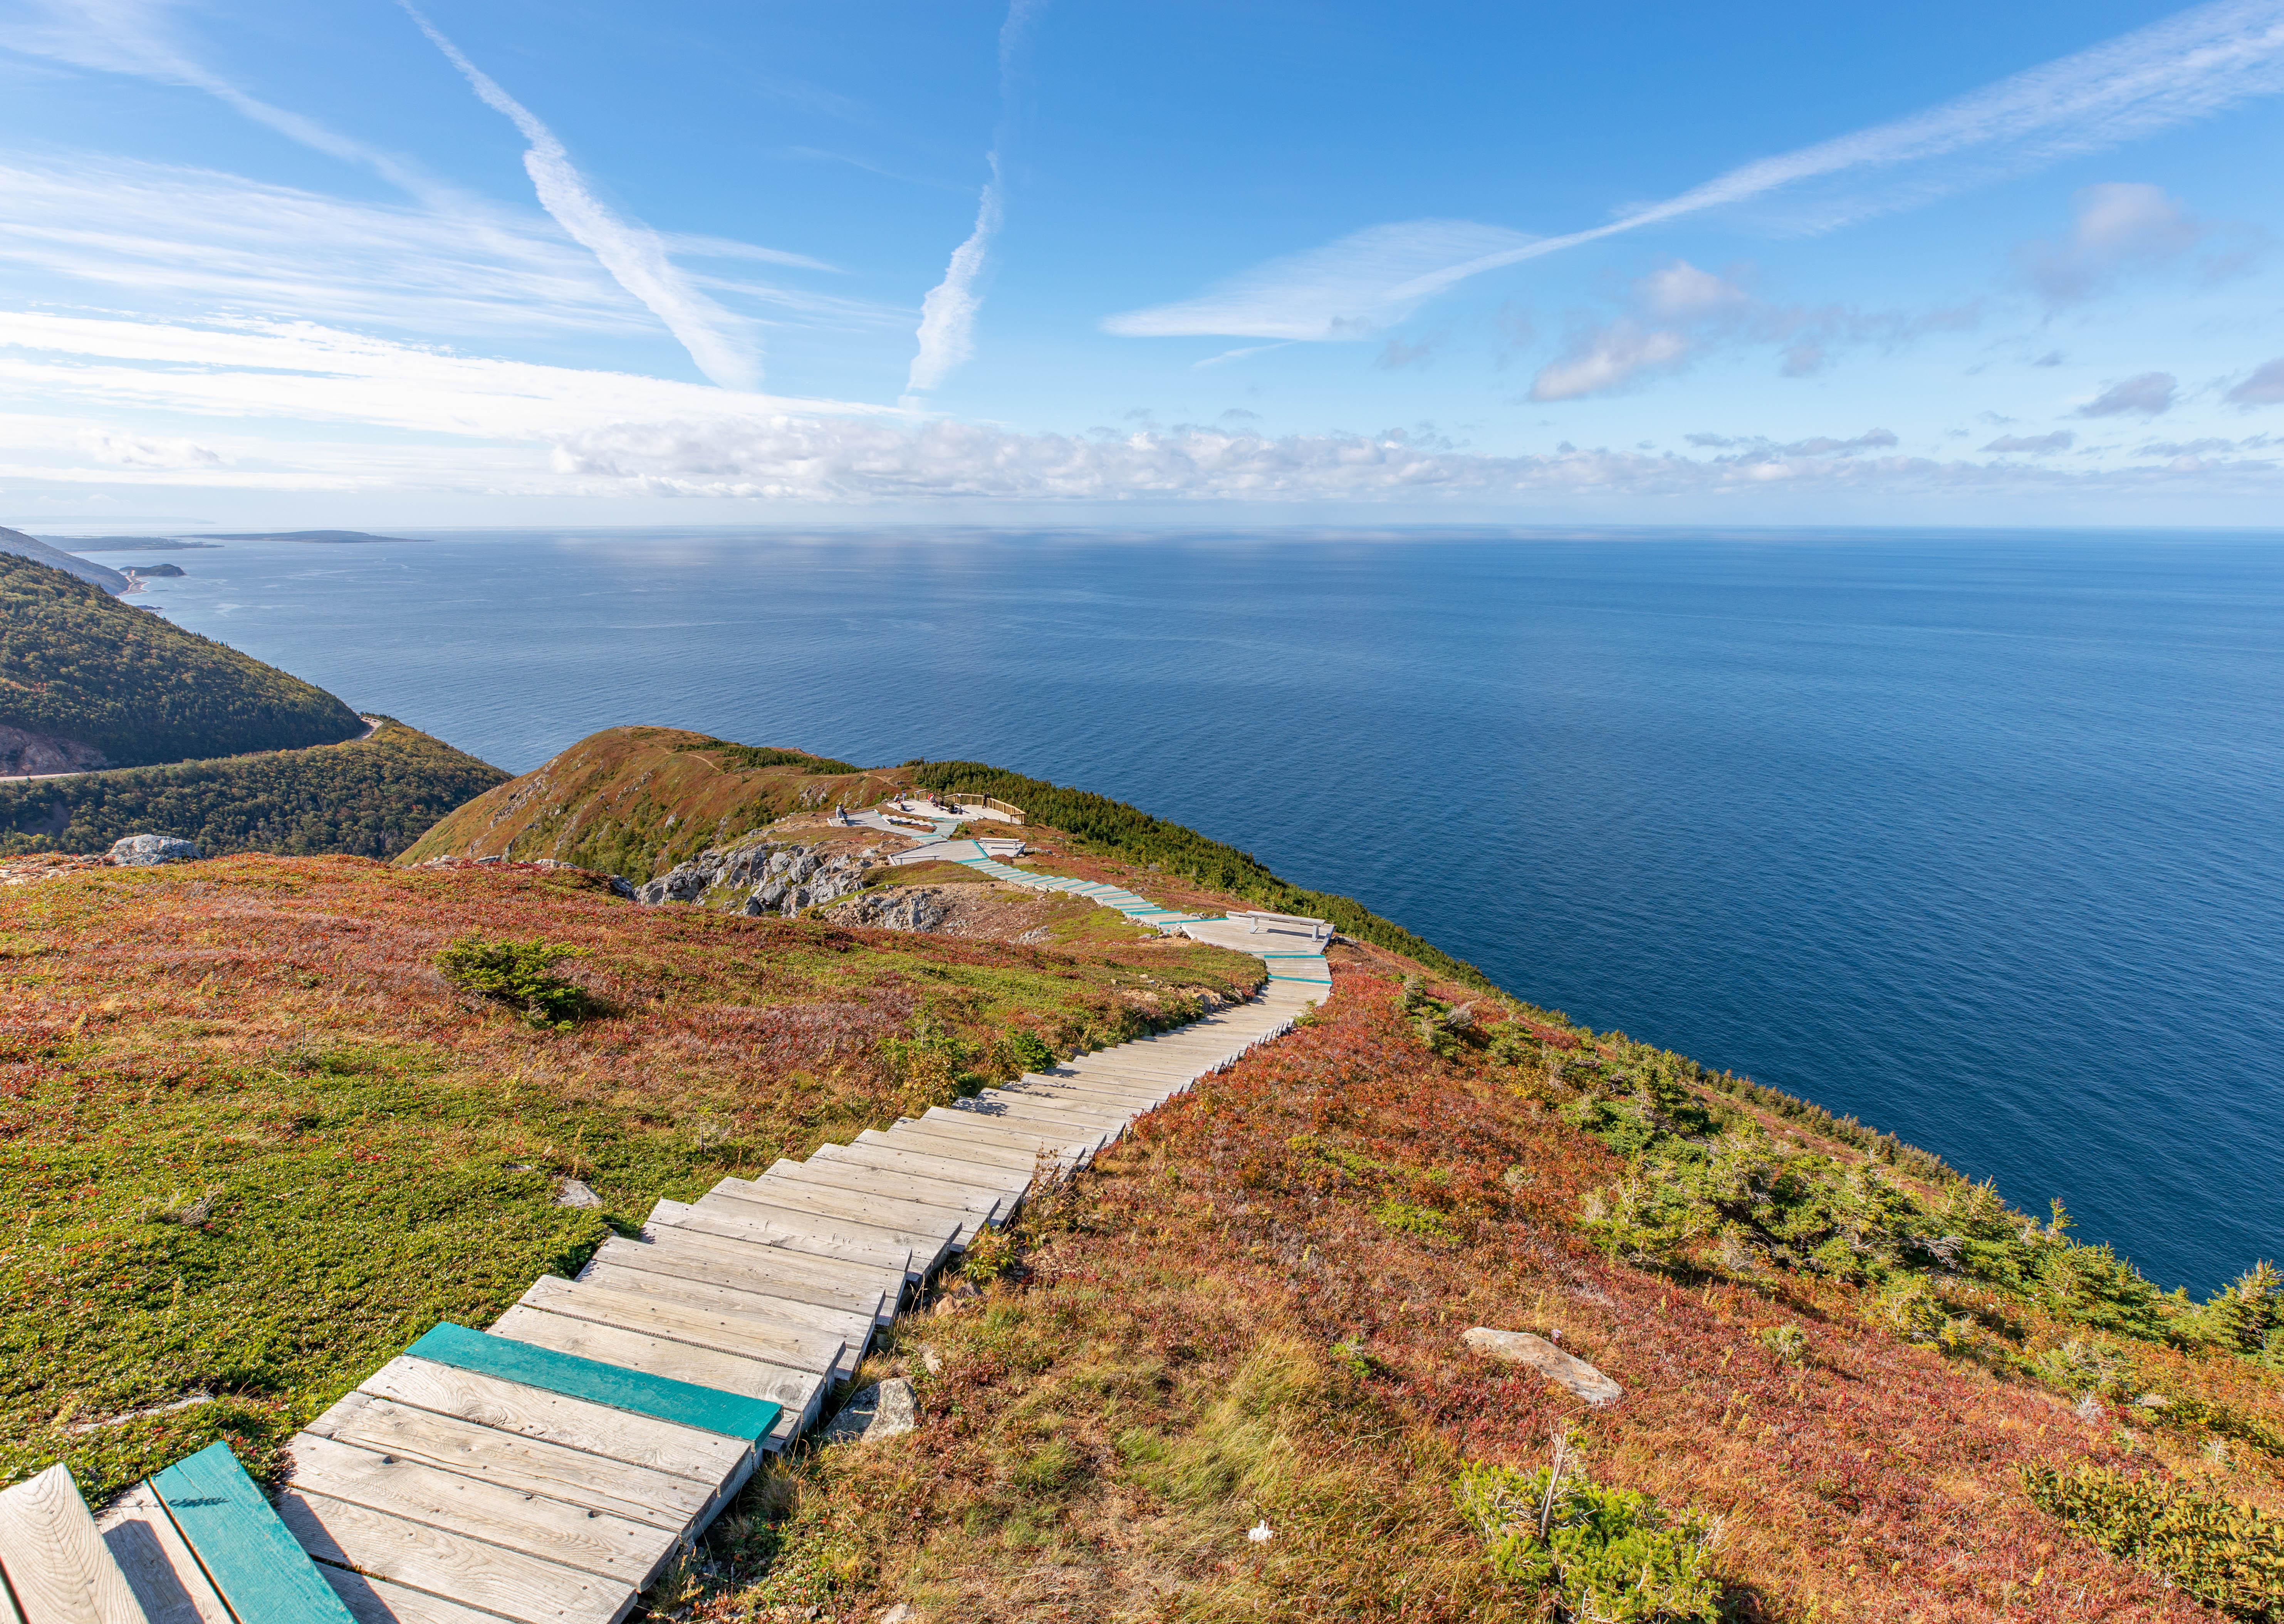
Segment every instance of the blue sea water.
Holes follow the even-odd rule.
[[[518,771],[601,726],[645,721],[873,762],[968,756],[1118,796],[1248,849],[1295,882],[1349,894],[1474,963],[1521,996],[1791,1090],[1927,1146],[2034,1212],[2063,1198],[2085,1238],[2112,1242],[2160,1283],[2205,1292],[2284,1245],[2284,546],[2278,536],[1863,533],[1686,535],[904,534],[486,534],[361,547],[253,543],[168,556],[189,570],[143,600],[199,629]]]

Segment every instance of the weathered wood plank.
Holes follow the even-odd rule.
[[[157,1496],[145,1482],[128,1490],[95,1519],[99,1533],[150,1624],[237,1624]],[[0,1621],[12,1619],[11,1612],[0,1610]]]
[[[1053,1176],[1058,1171],[1083,1165],[1094,1146],[1067,1144],[1068,1136],[1027,1135],[1018,1143],[1017,1130],[978,1121],[972,1123],[930,1120],[901,1122],[883,1135],[883,1142],[909,1144],[935,1148],[936,1153],[1024,1172],[1030,1176]],[[1061,1139],[1064,1143],[1048,1144],[1049,1137]]]
[[[638,1238],[612,1238],[596,1251],[595,1258],[663,1273],[704,1269],[701,1277],[817,1305],[862,1312],[885,1323],[895,1314],[895,1296],[904,1285],[903,1270],[853,1270],[810,1257],[662,1225],[645,1228]],[[637,1251],[645,1255],[639,1260],[627,1254]]]
[[[587,1455],[601,1456],[677,1477],[718,1494],[720,1485],[741,1475],[753,1456],[751,1441],[466,1369],[402,1355],[366,1378],[358,1390],[368,1396]]]
[[[804,1162],[781,1159],[772,1165],[770,1174],[853,1191],[866,1191],[884,1186],[919,1202],[965,1214],[972,1221],[989,1222],[1013,1207],[1012,1198],[998,1192],[909,1174],[892,1175],[844,1163],[821,1151]],[[845,1147],[825,1147],[836,1152]]]
[[[145,1617],[123,1573],[107,1548],[66,1468],[60,1463],[0,1493],[0,1563],[26,1624],[145,1624]]]
[[[350,1624],[345,1606],[308,1561],[267,1499],[245,1472],[227,1443],[217,1442],[156,1474],[149,1482],[232,1613],[240,1619],[276,1620],[278,1624]]]
[[[320,1562],[318,1570],[337,1592],[359,1624],[499,1624],[499,1616]]]
[[[891,1144],[864,1143],[833,1148],[833,1159],[846,1165],[872,1167],[894,1171],[906,1171],[946,1182],[961,1183],[1005,1197],[1012,1204],[1027,1192],[1032,1180],[1025,1175],[1019,1183],[1011,1183],[1005,1169],[984,1167]],[[1012,1215],[1012,1206],[1000,1221]]]
[[[1021,1180],[1025,1188],[1040,1169],[1041,1158],[1029,1151],[977,1144],[973,1139],[933,1132],[905,1121],[888,1130],[866,1130],[858,1136],[861,1143],[893,1145],[908,1144],[924,1152],[973,1163],[979,1167],[1000,1169],[1003,1174]],[[1048,1158],[1050,1169],[1056,1159]]]
[[[755,1221],[662,1199],[655,1203],[647,1222],[675,1227],[765,1247],[873,1269],[892,1268],[906,1277],[913,1277],[911,1249],[890,1247],[873,1241],[829,1234],[816,1225]]]
[[[643,1589],[677,1548],[678,1533],[598,1510],[509,1487],[431,1464],[304,1432],[293,1437],[284,1449],[287,1482],[295,1490],[359,1505]]]
[[[948,1244],[955,1245],[982,1220],[965,1209],[951,1209],[882,1190],[857,1192],[776,1173],[773,1169],[756,1180],[724,1179],[716,1187],[716,1192],[776,1203],[795,1198],[819,1210],[847,1218],[872,1214],[911,1233],[941,1235]]]
[[[711,1504],[714,1484],[532,1438],[358,1392],[350,1394],[309,1424],[308,1433],[403,1459],[427,1464],[523,1494],[542,1495],[680,1534]]]
[[[741,1388],[721,1389],[647,1369],[503,1335],[478,1332],[446,1323],[432,1329],[407,1349],[408,1354],[624,1409],[753,1441],[771,1431],[782,1418],[770,1410],[770,1395],[749,1394]]]
[[[278,1496],[278,1512],[306,1551],[320,1562],[334,1565],[526,1624],[615,1624],[631,1609],[637,1593],[628,1585],[330,1496],[288,1489]]]
[[[736,1310],[703,1308],[653,1293],[548,1276],[535,1282],[519,1300],[523,1305],[551,1313],[643,1331],[770,1362],[787,1369],[824,1377],[840,1362],[847,1347],[844,1339]]]
[[[906,1250],[910,1255],[909,1274],[923,1279],[949,1251],[951,1231],[934,1232],[908,1229],[883,1216],[876,1220],[858,1218],[818,1210],[818,1204],[793,1192],[781,1201],[740,1192],[733,1194],[716,1189],[692,1204],[698,1210],[747,1219],[759,1223],[804,1227],[813,1233],[873,1241]]]
[[[653,1295],[690,1306],[753,1315],[777,1323],[790,1324],[833,1338],[844,1350],[835,1368],[836,1375],[849,1376],[872,1339],[876,1324],[870,1316],[828,1308],[678,1276],[655,1274],[624,1265],[591,1261],[578,1277],[579,1283]]]
[[[518,1305],[508,1309],[494,1327],[494,1335],[539,1349],[561,1353],[730,1394],[737,1394],[780,1405],[780,1413],[759,1442],[764,1448],[775,1451],[805,1425],[822,1394],[821,1376],[637,1331],[563,1316]]]

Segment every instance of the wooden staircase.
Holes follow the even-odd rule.
[[[1331,988],[1322,956],[1283,938],[1263,995],[1176,1031],[1117,1046],[771,1167],[755,1179],[725,1179],[695,1203],[658,1202],[638,1238],[606,1240],[575,1280],[542,1277],[487,1331],[439,1324],[293,1438],[273,1506],[221,1443],[168,1469],[92,1519],[61,1465],[0,1493],[0,1624],[613,1624],[735,1495],[759,1463],[816,1421],[908,1293],[989,1225],[1006,1222],[1035,1183],[1082,1167],[1146,1112],[1276,1035]],[[1109,905],[1166,913],[1122,892]]]

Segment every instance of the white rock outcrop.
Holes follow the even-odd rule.
[[[147,833],[121,838],[112,846],[107,855],[107,862],[119,866],[142,866],[199,860],[203,853],[195,842],[174,837]]]
[[[648,906],[668,902],[702,902],[709,906],[737,907],[748,915],[794,916],[810,906],[834,901],[860,890],[866,874],[880,863],[873,849],[856,853],[764,840],[708,851],[635,888],[635,901]]]

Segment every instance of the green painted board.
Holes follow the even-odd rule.
[[[782,1407],[774,1402],[624,1368],[444,1323],[434,1327],[405,1349],[410,1355],[752,1442],[765,1437],[778,1422]]]
[[[157,1474],[149,1481],[230,1610],[246,1624],[356,1624],[352,1615],[223,1442],[217,1442]]]

